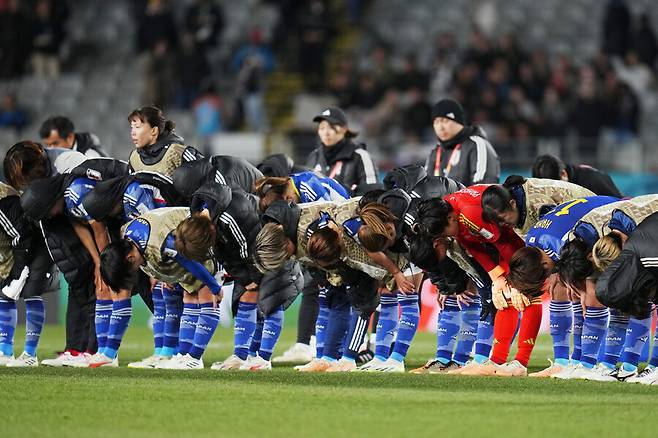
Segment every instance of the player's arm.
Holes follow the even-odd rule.
[[[393,276],[400,291],[404,293],[415,292],[414,284],[407,279],[395,263],[383,252],[374,252],[366,251],[371,260],[377,264],[383,267]]]

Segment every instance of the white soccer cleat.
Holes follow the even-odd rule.
[[[0,353],[0,366],[6,366],[10,361],[14,360],[14,356],[12,355],[5,355],[2,353]]]
[[[27,352],[23,352],[20,356],[16,358],[12,358],[11,360],[6,363],[6,367],[12,368],[13,367],[19,368],[20,367],[36,367],[40,364],[36,356],[30,356]]]
[[[294,369],[301,372],[324,372],[332,364],[328,361],[323,359],[313,358],[309,363],[302,365],[295,366]]]
[[[617,371],[613,375],[617,380],[622,382],[626,382],[630,379],[638,376],[638,372],[637,367],[634,371],[630,371],[624,370],[623,366],[616,370]]]
[[[184,355],[179,354],[175,354],[170,358],[166,358],[155,364],[154,367],[156,369],[173,369],[172,367],[176,366],[177,363],[183,359]]]
[[[211,369],[214,370],[224,371],[233,370],[239,370],[240,368],[246,361],[239,358],[237,355],[233,354],[225,360],[221,362],[216,362],[212,364]]]
[[[88,359],[88,368],[112,367],[114,368],[119,366],[118,363],[118,357],[111,358],[102,353],[96,353]]]
[[[169,360],[171,358],[167,357],[158,355],[153,355],[136,362],[132,362],[127,365],[128,368],[139,369],[153,369],[159,364]]]
[[[553,374],[549,377],[564,380],[575,379],[579,377],[572,377],[576,371],[580,371],[580,367],[584,368],[581,364],[575,365],[570,364],[565,367],[559,373]]]
[[[242,370],[253,371],[268,371],[272,369],[272,363],[266,360],[259,356],[250,356],[245,363],[238,369]]]
[[[582,373],[583,378],[586,380],[604,382],[616,382],[617,378],[615,376],[618,370],[614,369],[611,369],[602,364],[598,364],[592,368],[588,370],[589,372]]]
[[[326,372],[348,372],[352,371],[356,369],[356,362],[342,358],[334,363],[333,361],[325,371]]]
[[[296,343],[282,354],[282,355],[274,357],[272,360],[273,363],[306,363],[310,361],[314,358],[315,354],[315,349],[308,345],[300,343]]]
[[[356,368],[354,371],[377,371],[377,369],[376,368],[382,365],[386,362],[376,357],[374,358],[368,362]]]
[[[505,364],[496,369],[495,374],[496,376],[511,377],[523,377],[527,376],[527,367],[523,366],[517,359]]]
[[[652,385],[658,383],[658,368],[648,366],[641,372],[637,376],[627,379],[626,382],[631,383],[638,383],[648,385]]]
[[[204,369],[204,364],[201,358],[197,359],[193,357],[188,354],[186,354],[168,368],[174,370],[195,370]]]
[[[60,367],[64,366],[68,367],[72,367],[83,368],[88,367],[87,357],[83,354],[73,355],[69,352],[65,352],[53,359],[47,359],[42,361],[41,364],[45,366]]]
[[[396,360],[389,358],[383,363],[379,366],[373,369],[373,371],[383,372],[390,373],[405,373],[405,367],[404,362],[400,362]]]

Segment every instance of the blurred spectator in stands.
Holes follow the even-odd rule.
[[[369,109],[374,107],[378,103],[382,96],[383,89],[377,82],[375,78],[371,73],[366,71],[360,74],[357,86],[353,94],[353,99],[350,105],[365,109]]]
[[[59,76],[60,70],[60,49],[65,37],[65,25],[64,20],[66,16],[61,14],[61,8],[56,15],[53,4],[50,0],[38,0],[35,7],[35,16],[32,22],[31,31],[32,56],[31,61],[34,72],[37,75],[46,78],[53,79]]]
[[[224,21],[222,11],[219,5],[213,0],[195,0],[188,7],[185,13],[185,27],[186,31],[192,33],[196,44],[202,52],[206,53],[211,49],[217,46],[220,36],[224,26]]]
[[[189,32],[184,32],[181,37],[180,47],[176,63],[177,88],[176,95],[176,106],[183,109],[188,109],[197,96],[199,91],[199,86],[210,74],[210,70],[207,59],[200,50],[193,34]]]
[[[31,45],[30,41],[31,37],[31,26],[25,10],[21,6],[20,0],[10,0],[3,4],[0,10],[0,78],[10,78],[21,76],[24,72],[27,60],[30,56]]]
[[[0,128],[14,128],[18,134],[29,122],[28,116],[26,111],[18,106],[14,94],[7,94],[3,97],[0,109]]]
[[[203,151],[206,156],[212,155],[210,143],[213,136],[223,130],[223,119],[222,114],[223,108],[223,104],[220,97],[211,81],[206,80],[202,87],[201,93],[191,106],[195,117],[197,135],[203,140]]]
[[[269,46],[264,43],[260,29],[251,31],[248,42],[237,50],[232,61],[233,69],[238,72],[237,92],[242,104],[246,122],[250,130],[264,132],[267,128],[267,122],[264,107],[265,78],[274,68],[274,56]]]
[[[502,57],[507,61],[508,69],[515,74],[519,69],[520,65],[528,58],[525,52],[519,45],[516,35],[512,33],[507,33],[502,35],[499,39],[498,47],[497,48],[498,56]]]
[[[602,99],[606,113],[606,124],[613,129],[617,142],[624,142],[637,136],[639,129],[640,108],[639,101],[637,97],[628,85],[620,81],[618,77],[611,70],[605,78],[602,89]]]
[[[600,133],[605,121],[606,116],[604,107],[596,92],[597,85],[594,77],[593,70],[589,67],[583,67],[581,71],[577,97],[568,119],[569,126],[574,130],[578,138],[579,150],[582,159],[589,160],[596,156]]]
[[[630,44],[631,20],[630,12],[624,0],[609,0],[605,10],[602,33],[603,37],[602,48],[604,53],[608,55],[624,56],[629,48]]]
[[[556,140],[561,143],[566,135],[566,131],[568,115],[568,111],[565,105],[554,88],[550,87],[545,90],[539,117],[538,122],[538,136],[544,139]]]
[[[611,62],[615,72],[621,81],[629,86],[637,96],[649,98],[648,93],[653,81],[653,75],[650,69],[647,65],[640,63],[637,55],[634,51],[629,51],[626,56],[624,62],[617,58],[612,58]]]
[[[174,83],[174,66],[172,56],[177,47],[177,31],[173,15],[163,0],[148,0],[144,9],[138,12],[137,25],[137,48],[140,55],[139,65],[145,79],[145,86],[143,100],[159,107],[166,107],[172,98]]]
[[[302,75],[305,87],[308,91],[317,92],[325,85],[325,58],[327,47],[331,37],[331,31],[328,20],[328,15],[327,6],[323,0],[311,0],[303,6],[299,13],[297,21],[299,47],[298,60],[298,66],[299,70]]]
[[[414,87],[409,90],[407,94],[402,116],[402,124],[403,130],[407,143],[417,144],[424,141],[430,141],[430,128],[428,122],[431,118],[431,105],[425,100],[425,95],[418,87]]]
[[[417,88],[425,93],[429,88],[429,79],[428,74],[419,70],[416,60],[414,55],[409,54],[404,57],[402,69],[395,77],[393,86],[398,90],[404,92],[413,88]]]
[[[376,82],[383,87],[387,87],[392,83],[394,76],[391,66],[388,50],[382,45],[378,45],[373,48],[368,57],[360,68],[369,71],[373,76]]]

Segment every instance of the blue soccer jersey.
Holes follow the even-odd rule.
[[[300,203],[312,202],[320,200],[331,201],[340,201],[349,199],[350,197],[346,189],[340,184],[331,178],[320,176],[311,171],[307,171],[289,175],[300,197]]]
[[[526,237],[526,245],[539,248],[554,260],[558,260],[561,248],[568,241],[569,233],[583,216],[598,207],[619,201],[618,198],[603,196],[592,196],[594,197],[579,198],[559,205],[541,217],[541,219],[530,229]]]
[[[152,185],[142,184],[136,181],[129,184],[124,191],[123,198],[124,216],[124,220],[127,221],[134,219],[140,215],[149,211],[167,206],[166,202],[158,189]]]
[[[83,199],[96,185],[97,181],[85,177],[81,177],[73,180],[65,190],[64,195],[65,205],[67,214],[81,221],[88,222],[92,220],[92,219],[83,206]]]

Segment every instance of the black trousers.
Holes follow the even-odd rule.
[[[97,350],[97,344],[95,328],[95,289],[92,271],[87,282],[82,282],[74,284],[69,284],[69,290],[66,317],[66,349],[71,349],[83,352],[85,351],[94,352]]]

